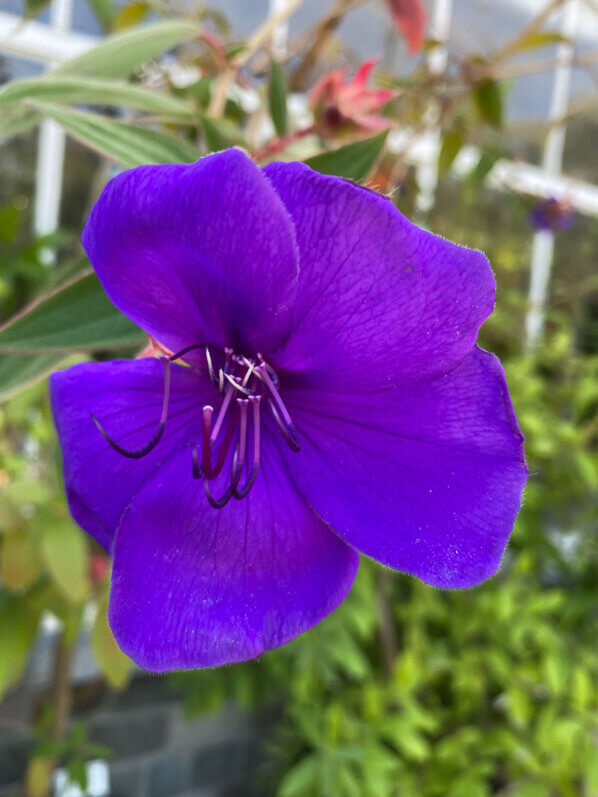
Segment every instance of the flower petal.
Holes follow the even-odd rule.
[[[196,343],[233,347],[246,353],[275,348],[288,336],[297,286],[298,261],[292,222],[279,198],[254,164],[239,150],[234,149],[206,157],[190,165],[144,166],[121,173],[107,185],[95,205],[83,233],[82,242],[108,295],[120,310],[174,352]]]
[[[168,418],[164,434],[154,450],[142,459],[129,459],[117,453],[107,444],[89,416],[93,413],[113,438],[125,447],[133,448],[143,445],[152,435],[160,417],[163,392],[163,367],[159,360],[152,358],[83,364],[52,374],[50,381],[52,408],[62,450],[66,491],[70,509],[75,520],[105,548],[110,550],[114,533],[124,509],[169,454],[178,447],[192,442],[201,422],[201,406],[212,399],[216,391],[208,380],[194,370],[177,365],[171,365],[171,390]],[[191,455],[186,448],[190,468]]]
[[[320,516],[357,549],[391,567],[414,574],[426,582],[441,587],[469,587],[495,573],[513,525],[527,476],[521,436],[510,401],[501,365],[493,355],[476,347],[455,370],[440,378],[385,391],[346,396],[306,390],[285,391],[285,398],[303,444],[299,455],[284,454],[293,481]]]
[[[406,220],[388,199],[378,194],[335,177],[320,175],[301,163],[274,163],[264,169],[289,211],[295,224],[300,255],[300,274],[293,333],[285,348],[272,359],[275,367],[312,372],[302,377],[331,391],[353,390],[356,386],[390,386],[397,381],[447,373],[473,348],[479,327],[494,307],[494,278],[484,254],[455,245],[423,230]]]
[[[125,514],[114,544],[114,562],[109,617],[113,632],[122,649],[145,669],[159,672],[174,669],[204,667],[250,659],[284,643],[316,624],[343,600],[351,586],[358,566],[358,555],[329,530],[306,505],[289,482],[278,455],[267,443],[262,452],[264,463],[249,497],[216,510],[207,504],[202,483],[192,480],[188,459],[176,455],[139,494]]]
[[[414,54],[420,50],[426,33],[427,17],[425,9],[421,0],[385,0],[393,21],[398,31],[406,40],[410,54]]]

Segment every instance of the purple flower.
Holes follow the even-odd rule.
[[[78,365],[51,376],[52,407],[63,451],[67,495],[74,519],[114,556],[109,619],[120,646],[141,665],[153,671],[205,666],[249,659],[282,644],[319,622],[345,598],[355,576],[360,552],[439,587],[470,587],[497,570],[518,509],[526,474],[522,441],[498,359],[475,346],[477,331],[494,306],[494,280],[486,257],[419,229],[404,218],[387,198],[343,180],[319,174],[300,163],[274,163],[261,170],[239,150],[230,150],[187,165],[147,166],[124,172],[109,183],[95,206],[82,236],[85,248],[112,302],[170,351],[173,356]]]
[[[573,221],[573,215],[571,203],[568,199],[559,199],[552,197],[548,197],[535,204],[531,209],[529,214],[530,224],[537,230],[554,232],[569,228]]]

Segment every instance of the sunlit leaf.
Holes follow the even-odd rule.
[[[132,669],[132,662],[120,649],[114,638],[107,619],[107,601],[102,601],[99,605],[91,636],[92,648],[96,659],[107,681],[113,688],[120,689],[127,685]]]
[[[536,49],[551,45],[565,43],[570,43],[570,39],[563,35],[555,31],[530,31],[525,37],[520,40],[517,47],[517,51],[524,51]]]
[[[79,604],[86,598],[90,587],[87,570],[87,546],[82,532],[67,518],[63,521],[55,521],[43,526],[41,538],[41,551],[45,562],[54,582],[62,594],[73,603]]]
[[[136,0],[123,6],[116,14],[113,19],[113,29],[116,31],[124,30],[138,24],[143,21],[150,11],[150,4],[141,0]]]

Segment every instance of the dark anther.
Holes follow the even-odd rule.
[[[272,379],[270,372],[272,369],[263,360],[256,370],[256,374],[259,374],[268,389],[270,395],[269,404],[274,417],[278,424],[290,448],[294,451],[300,451],[300,442],[295,427]]]
[[[300,451],[301,446],[294,424],[288,424],[283,421],[272,399],[267,399],[274,418],[282,432],[290,448],[296,452]]]
[[[197,445],[194,443],[192,447],[192,474],[194,479],[199,479],[203,476],[203,472],[201,467],[199,466]]]
[[[232,491],[230,487],[226,489],[226,490],[223,494],[219,499],[215,499],[211,494],[209,486],[209,482],[204,480],[204,486],[206,497],[211,506],[216,509],[220,509],[224,507],[230,500],[232,496]]]
[[[91,418],[104,438],[113,449],[123,456],[133,459],[142,458],[151,452],[156,446],[160,440],[163,434],[167,417],[170,391],[171,377],[170,364],[173,358],[161,356],[164,378],[163,399],[161,415],[156,430],[148,442],[139,448],[135,449],[128,449],[122,446],[113,439],[103,428],[101,424],[95,415],[91,413]]]

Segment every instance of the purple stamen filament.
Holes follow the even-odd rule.
[[[238,356],[229,348],[224,349],[224,363],[216,372],[209,348],[195,343],[170,356],[161,355],[164,378],[162,409],[156,430],[146,444],[136,449],[127,449],[111,438],[93,414],[92,419],[105,439],[118,453],[130,458],[140,458],[148,454],[156,447],[164,432],[168,411],[171,383],[171,363],[196,349],[204,349],[209,377],[224,396],[213,425],[214,407],[206,404],[202,409],[202,450],[200,467],[197,444],[192,444],[192,474],[195,479],[204,478],[204,487],[207,499],[214,508],[223,508],[233,497],[239,501],[248,495],[257,478],[260,464],[260,414],[261,398],[266,397],[274,418],[291,448],[299,452],[300,444],[293,422],[279,392],[280,383],[274,369],[258,354],[259,364],[244,356]],[[236,433],[238,441],[233,451],[229,485],[218,499],[212,496],[209,483],[217,478],[224,468]],[[253,444],[251,461],[247,456],[250,430]],[[241,484],[244,472],[245,482]],[[217,460],[213,465],[214,454]]]

